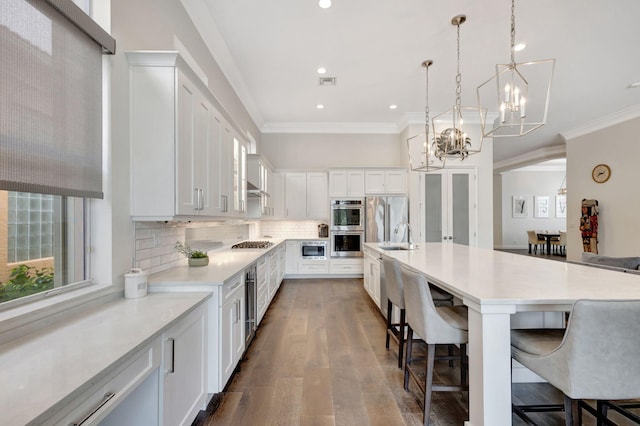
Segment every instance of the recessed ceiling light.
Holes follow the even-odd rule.
[[[319,104],[315,107],[318,109],[323,109],[324,107],[324,105],[320,104]]]
[[[326,68],[322,67],[320,67],[317,69],[317,73],[320,74],[325,74],[327,72]]]
[[[640,82],[635,82],[630,84],[629,83],[628,88],[636,88],[640,87]]]
[[[526,44],[524,43],[519,43],[514,46],[514,51],[516,51],[516,52],[524,50],[526,48]]]
[[[397,105],[393,104],[388,107],[393,110],[396,109],[397,109]]]
[[[331,7],[331,0],[319,0],[319,7],[325,9]]]

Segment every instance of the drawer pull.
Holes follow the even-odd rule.
[[[171,343],[171,366],[170,370],[167,370],[167,374],[171,374],[175,372],[175,338],[168,338],[167,341]]]
[[[112,399],[116,394],[112,392],[107,392],[104,396],[96,408],[95,408],[86,416],[78,422],[71,423],[70,426],[80,426],[87,422],[92,416],[96,413]]]

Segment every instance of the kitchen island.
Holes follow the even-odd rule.
[[[557,262],[487,249],[483,249],[448,243],[420,243],[413,251],[401,246],[393,250],[381,243],[366,243],[365,246],[396,259],[403,264],[425,275],[430,282],[448,291],[461,300],[469,309],[469,420],[467,426],[511,425],[511,381],[510,326],[511,316],[517,312],[544,311],[570,311],[575,300],[584,299],[612,300],[617,299],[640,299],[640,276],[575,264]]]

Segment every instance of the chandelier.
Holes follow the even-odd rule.
[[[480,152],[484,133],[484,122],[486,118],[486,109],[479,106],[461,106],[461,93],[460,52],[460,25],[466,21],[466,15],[457,15],[451,19],[451,24],[457,27],[457,63],[456,86],[456,97],[454,107],[434,117],[432,122],[434,134],[434,156],[443,161],[447,158],[463,160],[472,154]],[[479,124],[481,129],[476,140],[472,140],[468,127]]]
[[[567,188],[565,183],[566,181],[566,173],[559,188],[557,192],[558,195],[566,195],[567,193]]]
[[[546,124],[552,78],[556,59],[543,60],[519,63],[515,63],[515,0],[512,0],[511,13],[511,37],[510,64],[496,64],[495,73],[492,77],[477,88],[478,104],[482,104],[482,98],[493,98],[497,95],[496,103],[498,107],[499,113],[492,126],[483,136],[488,137],[507,137],[522,136]],[[529,83],[533,87],[538,89],[532,93],[529,89]]]
[[[435,156],[436,145],[434,140],[429,131],[430,122],[429,101],[429,68],[434,62],[429,59],[422,62],[422,65],[425,69],[426,82],[425,107],[425,121],[424,132],[407,139],[407,145],[409,156],[410,167],[412,171],[425,172],[429,172],[444,169],[446,158],[439,158]]]

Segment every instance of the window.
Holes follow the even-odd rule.
[[[73,283],[85,281],[88,277],[84,253],[85,241],[88,234],[85,224],[85,200],[81,198],[9,191],[0,191],[0,303],[6,302],[61,287]]]
[[[40,298],[48,291],[85,281],[89,278],[89,268],[85,256],[89,238],[89,198],[102,198],[102,52],[115,53],[115,41],[82,11],[88,9],[89,2],[85,0],[1,0],[0,5],[0,103],[0,307],[11,306],[23,297]]]

